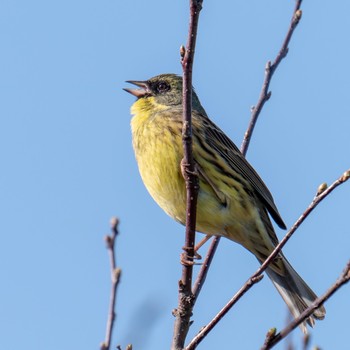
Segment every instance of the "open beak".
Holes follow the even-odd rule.
[[[152,95],[151,91],[150,91],[148,83],[145,81],[125,81],[128,83],[135,85],[139,87],[139,89],[134,89],[124,88],[125,91],[133,95],[138,98],[140,98]]]

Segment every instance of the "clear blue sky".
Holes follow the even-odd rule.
[[[165,215],[151,199],[140,180],[131,145],[129,109],[135,98],[122,91],[126,80],[142,80],[161,73],[181,73],[178,48],[187,41],[188,1],[77,1],[2,0],[0,7],[0,100],[0,149],[1,157],[0,186],[1,235],[0,250],[0,349],[50,350],[97,349],[104,337],[110,286],[109,262],[103,239],[109,228],[109,218],[114,214],[121,219],[117,263],[123,270],[122,282],[118,291],[117,322],[113,345],[133,343],[135,349],[168,349],[170,344],[173,322],[171,311],[177,304],[177,282],[180,276],[179,256],[183,243],[184,229]],[[287,225],[291,225],[308,205],[321,182],[330,183],[350,167],[349,131],[350,127],[350,95],[349,2],[341,1],[331,5],[326,2],[304,1],[303,17],[290,46],[290,53],[277,72],[271,85],[272,95],[259,120],[247,157],[268,185]],[[247,125],[251,106],[256,103],[262,82],[265,62],[275,57],[287,29],[294,2],[274,0],[228,1],[206,1],[201,15],[193,81],[199,96],[209,115],[239,146]],[[284,251],[293,265],[318,294],[322,294],[335,280],[349,259],[350,235],[349,197],[350,184],[345,184],[318,207],[292,239]],[[237,306],[208,337],[200,349],[224,348],[259,349],[268,328],[284,326],[287,315],[286,306],[266,277],[239,302]],[[219,310],[258,266],[253,256],[236,244],[223,240],[195,311],[192,335]],[[349,285],[326,304],[327,316],[312,332],[312,343],[326,349],[341,349],[348,343]],[[299,343],[301,333],[297,330],[292,338]]]

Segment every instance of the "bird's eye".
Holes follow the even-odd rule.
[[[167,83],[163,81],[161,81],[157,84],[156,89],[158,93],[164,93],[170,90],[170,85]]]

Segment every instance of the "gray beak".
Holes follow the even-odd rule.
[[[135,85],[139,87],[139,89],[134,89],[126,88],[122,89],[138,98],[142,98],[143,97],[152,95],[151,91],[147,82],[148,81],[131,81],[133,80],[125,82]]]

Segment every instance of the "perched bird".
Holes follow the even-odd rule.
[[[256,256],[261,264],[266,259],[278,243],[268,212],[279,226],[285,230],[286,227],[277,209],[271,194],[262,180],[237,147],[220,128],[209,119],[194,90],[192,90],[192,117],[193,151],[196,171],[199,177],[196,230],[205,234],[223,236],[242,245]],[[127,81],[139,88],[125,90],[138,98],[131,108],[133,116],[131,123],[134,150],[142,179],[150,194],[162,209],[174,219],[184,225],[186,221],[186,193],[185,184],[181,169],[181,162],[183,158],[182,129],[182,77],[172,74],[163,74],[144,81]],[[266,270],[268,275],[286,303],[294,317],[299,316],[317,297],[314,293],[293,268],[281,252]],[[326,311],[322,305],[308,318],[307,323],[313,327],[315,319],[323,319]],[[306,323],[301,327],[306,333]]]

